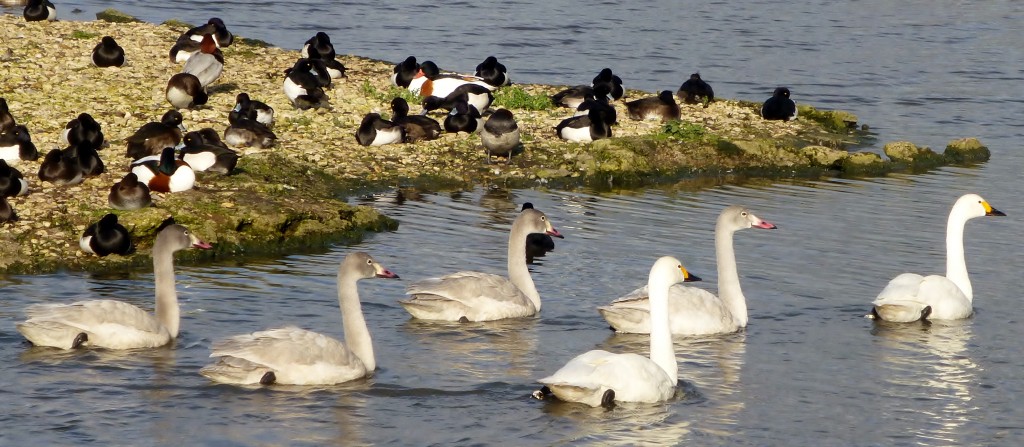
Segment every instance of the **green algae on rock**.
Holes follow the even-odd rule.
[[[548,97],[563,87],[519,84],[498,91],[499,105],[511,109],[519,123],[525,149],[508,163],[489,163],[477,135],[445,134],[435,141],[364,148],[352,136],[366,112],[389,112],[392,97],[416,98],[389,83],[394,64],[350,55],[338,55],[349,74],[327,89],[331,107],[305,111],[293,108],[281,91],[284,71],[300,54],[239,36],[233,46],[222,48],[226,64],[221,79],[209,87],[210,99],[204,107],[181,111],[190,130],[208,127],[223,131],[237,94],[243,92],[276,108],[277,146],[264,150],[243,149],[237,175],[227,176],[200,174],[196,190],[156,196],[154,208],[118,213],[120,221],[131,230],[139,247],[136,256],[97,258],[79,252],[77,240],[86,226],[110,210],[105,200],[109,187],[127,172],[129,160],[123,157],[125,139],[146,122],[157,120],[169,107],[163,94],[167,80],[182,67],[169,61],[166,53],[188,23],[147,24],[115,11],[104,11],[107,21],[30,23],[12,15],[0,15],[1,90],[18,122],[28,125],[37,147],[55,147],[64,124],[82,112],[89,112],[102,124],[109,146],[100,151],[109,172],[70,188],[32,182],[32,194],[11,200],[23,220],[0,228],[0,272],[106,268],[147,264],[153,229],[170,215],[216,245],[216,251],[181,254],[186,257],[285,252],[299,246],[320,244],[393,228],[398,224],[370,208],[347,205],[343,197],[355,190],[379,190],[405,184],[462,185],[493,183],[515,186],[599,184],[661,181],[726,172],[749,172],[768,176],[819,175],[823,172],[856,175],[911,169],[912,162],[884,159],[873,153],[847,151],[864,145],[872,136],[856,129],[857,117],[843,111],[822,111],[802,104],[799,121],[765,121],[758,116],[759,103],[722,99],[707,105],[682,105],[682,121],[670,122],[620,120],[613,130],[615,137],[589,144],[568,143],[557,139],[553,128],[573,111],[553,107]],[[125,48],[128,64],[125,68],[97,69],[88,58],[99,36],[111,35]],[[974,140],[950,144],[941,163],[970,163],[987,160],[989,151]],[[17,168],[33,179],[39,162],[22,162]],[[629,90],[627,100],[652,94]]]

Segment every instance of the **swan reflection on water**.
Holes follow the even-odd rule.
[[[938,440],[952,444],[959,444],[967,424],[975,420],[978,407],[973,403],[972,388],[976,387],[981,369],[970,356],[969,345],[972,335],[972,318],[967,320],[922,322],[907,324],[876,322],[871,332],[877,345],[875,351],[879,369],[877,393],[884,398],[880,400],[886,407],[878,412],[904,421],[897,426],[913,427],[910,432],[918,439]],[[932,402],[930,411],[905,410],[907,399],[925,403]]]
[[[461,380],[476,385],[481,380],[490,381],[498,377],[532,379],[537,360],[538,334],[537,327],[539,319],[533,318],[518,318],[496,321],[463,323],[410,319],[397,328],[407,335],[412,344],[429,353],[419,358],[428,360],[409,365],[410,372],[427,377],[435,377],[438,371],[447,371],[448,381],[437,386],[461,386]],[[451,378],[465,376],[456,381]],[[501,375],[496,375],[495,371],[500,371]]]

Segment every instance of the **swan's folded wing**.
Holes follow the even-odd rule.
[[[430,278],[413,283],[407,287],[406,294],[411,295],[431,295],[441,299],[445,299],[459,302],[469,307],[475,307],[488,300],[504,302],[518,302],[523,301],[525,297],[520,290],[505,277],[492,274],[466,271],[454,273],[440,278]]]
[[[285,327],[235,336],[214,343],[210,357],[236,357],[274,369],[278,369],[298,365],[305,366],[323,363],[338,365],[349,365],[361,361],[341,342],[325,335],[295,327]]]
[[[76,302],[69,304],[38,304],[30,306],[26,309],[26,314],[29,320],[54,322],[78,328],[84,331],[91,332],[103,331],[107,329],[114,331],[127,330],[157,333],[162,331],[160,324],[153,316],[143,309],[125,302],[114,300],[92,300]]]
[[[919,301],[919,294],[924,277],[918,274],[910,273],[904,273],[892,279],[880,293],[873,302],[874,305],[882,305],[900,301]]]

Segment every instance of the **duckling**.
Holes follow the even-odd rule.
[[[25,195],[29,192],[29,185],[20,171],[13,167],[9,166],[5,160],[0,159],[0,197],[9,197]]]
[[[177,73],[169,79],[165,92],[165,96],[169,103],[177,109],[186,109],[206,104],[208,100],[208,94],[198,77],[190,73]]]
[[[95,66],[103,68],[110,67],[119,67],[124,65],[125,61],[125,56],[123,48],[119,46],[111,36],[104,36],[94,49],[92,53],[92,61]]]
[[[293,66],[285,71],[286,75],[283,87],[284,92],[293,106],[303,110],[313,108],[326,106],[329,99],[323,90],[319,77],[312,72],[313,64],[310,59],[299,59]]]
[[[563,139],[574,142],[590,142],[599,139],[612,137],[611,127],[607,122],[607,111],[600,109],[591,109],[587,115],[576,116],[565,119],[556,127],[556,134]]]
[[[207,87],[221,76],[224,64],[224,59],[221,50],[218,48],[212,35],[206,34],[201,42],[200,52],[192,54],[188,59],[185,64],[182,71],[196,76],[203,87]]]
[[[185,161],[195,172],[209,171],[227,175],[235,168],[239,155],[233,150],[213,144],[208,144],[199,132],[190,132],[184,135],[184,146],[179,154],[178,158]]]
[[[789,121],[797,118],[798,110],[794,101],[790,97],[791,93],[789,89],[785,87],[777,87],[773,93],[773,96],[764,102],[761,109],[761,116],[766,120],[780,120]]]
[[[495,56],[488,56],[482,63],[477,65],[475,75],[491,86],[496,87],[506,86],[511,84],[506,68],[503,64],[499,63]]]
[[[16,221],[18,218],[13,208],[5,196],[0,196],[0,224]]]
[[[55,5],[48,0],[28,0],[27,4],[23,11],[23,15],[26,21],[55,21],[57,17]]]
[[[151,122],[144,125],[132,135],[127,138],[127,149],[126,156],[134,160],[153,155],[158,155],[165,147],[175,147],[181,143],[184,128],[181,113],[176,110],[170,110],[163,115],[160,122]]]
[[[465,132],[470,134],[475,132],[483,127],[483,120],[478,110],[463,99],[456,102],[455,106],[444,121],[444,129],[449,133]]]
[[[187,163],[176,158],[174,148],[168,147],[163,149],[159,156],[147,156],[131,163],[131,172],[136,174],[139,181],[146,184],[151,191],[162,192],[177,192],[186,191],[193,188],[195,181],[195,173]]]
[[[688,80],[682,84],[676,94],[679,99],[688,104],[694,104],[703,103],[705,108],[714,100],[714,93],[712,87],[706,82],[702,80],[699,73],[693,73]]]
[[[118,182],[111,187],[108,197],[108,203],[112,208],[120,210],[135,210],[150,206],[152,202],[150,191],[147,185],[138,180],[138,176],[134,173],[129,172]]]
[[[386,120],[376,113],[368,113],[362,120],[360,125],[355,134],[358,143],[363,146],[376,146],[403,142],[405,137],[405,132],[403,127],[391,121]]]
[[[15,125],[11,132],[0,134],[0,159],[4,160],[10,164],[16,164],[22,160],[36,160],[39,156],[37,148],[31,140],[31,137],[26,126],[22,125]]]
[[[624,89],[622,86],[622,79],[613,74],[611,68],[605,68],[592,80],[592,86],[596,88],[599,85],[603,84],[608,86],[612,100],[617,100],[622,98],[624,94]]]
[[[83,141],[75,145],[71,145],[63,151],[66,158],[74,160],[78,165],[81,172],[84,177],[88,177],[97,176],[105,172],[105,167],[98,153],[91,143]]]
[[[668,90],[664,90],[656,97],[648,97],[626,102],[626,105],[629,117],[634,120],[659,119],[663,121],[677,120],[680,119],[680,108],[676,103],[672,92]]]
[[[80,248],[85,252],[103,257],[111,254],[126,255],[131,253],[133,248],[130,235],[127,229],[118,223],[116,214],[109,213],[97,222],[90,225],[85,231],[80,239]]]
[[[256,121],[269,127],[273,125],[274,113],[274,109],[268,105],[260,101],[252,100],[247,93],[239,93],[236,97],[236,102],[235,106],[229,114],[229,122],[232,122],[239,117],[243,117]]]
[[[439,138],[442,131],[441,125],[435,120],[426,116],[418,115],[408,116],[409,106],[406,100],[400,97],[396,97],[392,101],[391,105],[393,114],[392,121],[401,126],[405,130],[405,142],[412,142],[432,140]]]
[[[68,122],[61,134],[61,141],[68,145],[75,145],[84,141],[89,143],[98,150],[103,147],[104,139],[101,126],[90,114],[82,112],[74,119]]]
[[[82,170],[77,159],[68,157],[61,149],[53,149],[45,155],[38,172],[38,176],[41,181],[51,182],[57,185],[76,185],[82,183],[84,178]]]
[[[425,113],[434,110],[442,108],[449,112],[454,108],[454,104],[458,101],[464,101],[473,106],[480,112],[483,113],[493,101],[494,97],[489,89],[477,84],[467,83],[457,87],[445,97],[432,96],[426,97],[423,101],[422,106]]]
[[[488,118],[480,132],[481,141],[487,152],[487,159],[489,164],[491,155],[503,156],[507,157],[507,163],[510,162],[514,149],[520,145],[520,131],[512,113],[508,110],[503,108],[497,110]]]

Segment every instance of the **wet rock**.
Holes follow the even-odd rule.
[[[900,141],[885,144],[883,148],[884,153],[894,162],[908,164],[918,168],[940,166],[944,161],[943,156],[926,147],[919,147],[910,142]]]
[[[813,165],[829,167],[837,166],[839,161],[849,156],[849,152],[843,150],[815,145],[802,148],[801,153],[809,159]]]
[[[98,20],[115,23],[127,23],[142,22],[142,21],[128,14],[112,8],[109,8],[96,13],[96,17]]]
[[[878,154],[867,152],[855,152],[839,161],[839,168],[845,173],[850,174],[865,175],[883,172],[886,170],[886,164]]]
[[[947,144],[943,155],[948,162],[953,163],[966,163],[983,162],[989,160],[991,154],[988,148],[975,138],[965,138],[954,140]]]

